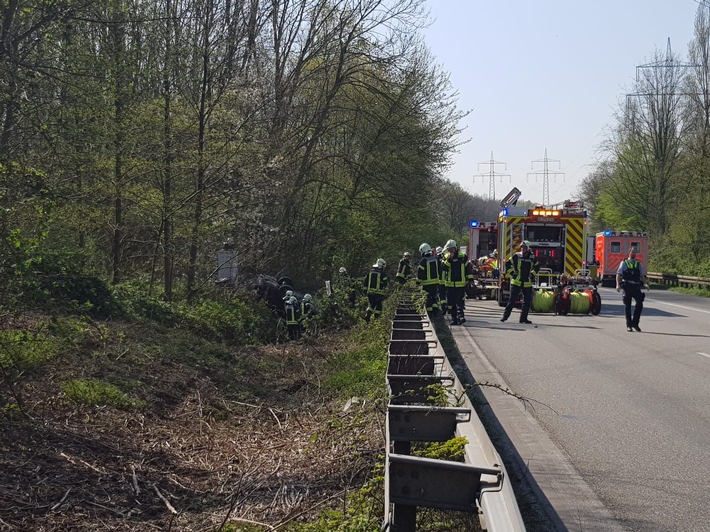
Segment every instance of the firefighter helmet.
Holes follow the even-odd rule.
[[[313,299],[312,298],[311,294],[308,294],[308,293],[303,296],[303,301],[305,302],[309,302]]]
[[[523,240],[520,245],[521,247],[524,246],[528,248],[529,250],[530,246],[530,242],[526,240]]]
[[[441,246],[437,246],[436,248],[436,252],[437,254],[442,253],[443,249]]]
[[[347,273],[347,271],[345,267],[340,267],[339,270],[339,274],[342,275],[346,275]]]
[[[378,258],[376,262],[373,264],[373,268],[385,268],[386,264],[385,260],[381,258]]]
[[[419,248],[419,250],[422,255],[427,255],[425,254],[431,253],[432,249],[430,245],[426,243],[422,243]]]
[[[411,256],[410,252],[407,251],[403,253],[403,258],[410,258]]]
[[[449,240],[448,240],[445,246],[445,249],[449,249],[456,248],[458,247],[456,241],[452,239],[451,239]]]
[[[293,291],[291,290],[287,290],[284,297],[284,300],[286,300],[290,299],[293,295]]]

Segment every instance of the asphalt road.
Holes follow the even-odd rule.
[[[699,298],[659,290],[648,292],[640,325],[643,332],[626,332],[621,296],[612,289],[601,289],[602,310],[599,316],[531,314],[532,325],[519,324],[517,310],[505,324],[499,321],[503,311],[495,301],[467,300],[466,325],[451,328],[460,350],[476,380],[502,384],[530,401],[524,402],[493,388],[483,388],[499,423],[499,437],[513,447],[525,471],[517,470],[516,475],[526,474],[552,510],[552,517],[538,529],[678,531],[710,531],[710,298]]]

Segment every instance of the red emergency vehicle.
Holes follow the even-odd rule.
[[[498,222],[480,222],[476,220],[472,220],[469,224],[469,239],[468,252],[469,258],[473,260],[490,255],[497,247]]]
[[[601,286],[613,287],[616,283],[615,279],[617,270],[621,262],[628,257],[629,248],[635,247],[637,252],[636,258],[647,272],[648,244],[648,237],[646,232],[618,231],[607,230],[596,234],[595,247],[595,259],[598,264],[597,276],[601,281]]]

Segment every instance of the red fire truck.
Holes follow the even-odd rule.
[[[581,202],[565,201],[561,206],[549,207],[538,206],[533,208],[512,206],[504,208],[499,215],[498,228],[498,250],[501,263],[501,274],[498,301],[501,306],[507,303],[510,293],[509,279],[503,275],[503,262],[517,252],[522,241],[528,240],[541,268],[541,274],[537,277],[540,284],[548,287],[558,284],[562,277],[574,277],[582,271],[587,254],[587,213]]]
[[[598,263],[597,275],[603,286],[611,287],[615,286],[616,273],[620,263],[627,258],[630,247],[635,247],[637,252],[636,257],[646,272],[648,253],[648,237],[646,232],[619,231],[607,230],[596,234],[595,247],[595,259]]]

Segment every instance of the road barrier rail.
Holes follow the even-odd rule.
[[[704,288],[706,289],[710,288],[710,279],[706,278],[688,276],[664,273],[659,273],[649,272],[647,275],[648,280],[668,285],[686,287]]]
[[[388,350],[387,383],[390,397],[386,423],[387,445],[385,476],[385,512],[382,530],[392,532],[416,532],[417,506],[477,514],[483,529],[493,532],[513,532],[525,530],[512,485],[502,461],[467,395],[467,391],[457,377],[440,344],[428,316],[417,309],[412,297],[405,296],[395,311]],[[444,442],[458,436],[466,438],[464,462],[418,457],[411,454],[412,442]]]

